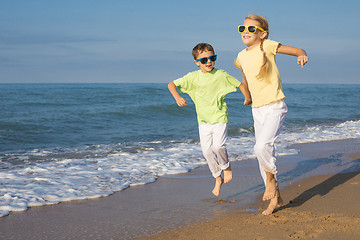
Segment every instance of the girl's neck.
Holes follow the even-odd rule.
[[[246,48],[248,51],[253,49],[257,47],[261,44],[261,41],[254,43],[250,45],[247,45],[247,48]]]

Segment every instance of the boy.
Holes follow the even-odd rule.
[[[215,179],[215,186],[212,192],[215,196],[219,196],[221,185],[232,181],[232,172],[229,161],[225,144],[227,136],[228,110],[224,98],[229,92],[236,92],[238,87],[245,97],[245,105],[251,104],[251,99],[249,91],[246,86],[223,70],[214,69],[215,62],[217,57],[212,46],[206,43],[200,43],[193,48],[192,54],[195,64],[201,69],[189,73],[183,77],[176,80],[168,84],[169,90],[175,99],[178,106],[182,107],[187,105],[186,100],[179,95],[176,88],[178,88],[180,92],[188,94],[194,102],[196,109],[199,128],[200,141],[202,152]],[[224,170],[224,179],[221,175]]]

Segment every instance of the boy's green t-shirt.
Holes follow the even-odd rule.
[[[227,94],[231,92],[236,92],[238,86],[240,86],[241,82],[227,73],[226,71],[215,69],[208,73],[204,73],[200,70],[191,72],[183,77],[176,80],[174,82],[180,92],[189,94],[195,105],[199,125],[203,123],[208,123],[212,124],[217,123],[228,123],[228,109],[224,99]]]

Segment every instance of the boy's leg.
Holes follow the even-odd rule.
[[[222,177],[220,176],[216,178],[216,180],[214,188],[212,192],[215,196],[219,196],[220,192],[221,186],[222,185],[224,181]]]
[[[220,169],[224,171],[224,183],[229,183],[232,179],[232,172],[228,158],[228,155],[226,147],[227,134],[227,130],[228,124],[224,123],[216,123],[218,124],[214,124],[213,145],[213,150],[215,153],[217,157],[217,162],[220,168]]]
[[[210,170],[214,178],[216,178],[220,176],[222,171],[217,162],[216,156],[214,152],[213,151],[213,124],[204,123],[199,126],[199,128],[200,142],[203,155],[205,158],[208,164]]]
[[[231,167],[229,166],[228,168],[224,170],[224,183],[227,183],[231,181],[233,176]]]
[[[219,151],[217,155],[214,151],[214,135],[219,135],[214,133],[214,131],[218,133],[219,131],[214,124],[203,123],[199,127],[199,131],[201,147],[204,156],[207,161],[209,168],[212,173],[213,177],[216,179],[214,188],[212,192],[215,196],[219,196],[220,192],[221,186],[224,182],[223,178],[221,176],[222,171],[222,167],[226,169],[226,173],[224,170],[224,175],[228,183],[232,178],[232,173],[228,162],[224,164],[220,165],[218,160],[218,156],[226,156],[227,160],[227,153],[225,147],[225,151]],[[223,134],[224,130],[220,130],[222,138],[224,137]],[[225,141],[221,140],[221,144],[219,145],[224,145]],[[223,129],[227,129],[227,125],[222,127]],[[219,146],[218,141],[217,140],[215,146]],[[217,139],[219,137],[215,137]],[[225,139],[226,141],[226,134]]]

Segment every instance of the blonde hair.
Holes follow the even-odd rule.
[[[256,77],[259,78],[263,77],[268,71],[269,67],[269,62],[267,56],[266,58],[266,53],[263,48],[263,44],[264,40],[268,38],[269,32],[269,26],[268,22],[266,18],[262,16],[254,14],[250,14],[244,19],[249,19],[257,21],[259,23],[259,27],[260,27],[266,31],[267,33],[264,39],[263,38],[260,45],[260,49],[263,54],[263,65],[262,65],[258,74]]]

